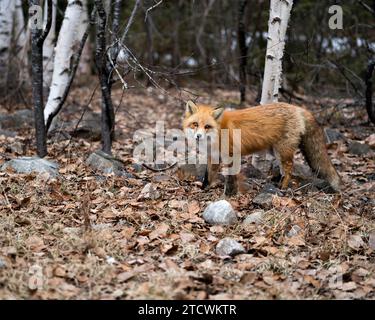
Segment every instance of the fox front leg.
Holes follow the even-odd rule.
[[[224,192],[225,196],[229,196],[227,197],[233,196],[237,194],[238,190],[237,176],[235,175],[226,175],[225,178]]]

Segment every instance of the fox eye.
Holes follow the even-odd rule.
[[[192,125],[194,127],[198,127],[198,123],[197,122],[193,122]]]
[[[205,125],[205,129],[208,130],[212,128],[212,126],[210,125]]]

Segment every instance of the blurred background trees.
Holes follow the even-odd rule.
[[[124,81],[113,74],[114,84],[124,85],[125,81],[135,87],[145,87],[149,85],[159,85],[164,88],[180,86],[221,87],[229,89],[242,89],[247,88],[258,91],[258,99],[246,98],[249,103],[259,103],[265,59],[270,0],[245,1],[237,0],[163,0],[142,0],[125,42],[128,49],[122,56],[124,64],[118,67]],[[287,33],[281,92],[285,98],[313,95],[329,97],[354,97],[359,107],[365,107],[367,97],[372,96],[371,83],[375,44],[375,0],[355,0],[333,1],[295,0]],[[23,40],[28,31],[25,27],[16,5],[11,5],[13,24],[7,52],[1,55],[1,70],[7,70],[2,75],[0,99],[2,105],[11,106],[14,101],[26,102],[30,89],[30,67],[28,63],[29,43]],[[107,15],[106,37],[108,46],[114,43],[112,28],[124,30],[135,4],[135,0],[122,1],[119,13],[119,25],[113,27],[117,0],[103,0]],[[91,28],[77,73],[78,77],[87,72],[96,73],[95,62],[95,28]],[[340,30],[330,30],[328,23],[330,16],[327,9],[334,4],[342,5],[344,15],[344,28]],[[53,28],[56,32],[54,42],[58,39],[68,1],[58,0]],[[28,3],[23,1],[23,19],[27,21]],[[91,14],[95,1],[88,0],[86,13]],[[2,6],[10,1],[1,0]],[[77,44],[73,49],[78,51]]]

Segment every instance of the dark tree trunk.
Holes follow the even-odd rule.
[[[102,0],[95,0],[95,5],[98,13],[98,17],[96,35],[96,46],[95,63],[98,71],[99,79],[102,91],[102,151],[108,154],[111,154],[111,150],[114,133],[115,116],[111,98],[111,89],[108,81],[109,75],[107,67],[106,48],[106,38],[105,33],[107,20],[106,19],[106,14]]]
[[[238,32],[237,30],[238,44],[240,57],[239,58],[239,76],[240,82],[239,86],[240,96],[240,103],[243,104],[246,99],[246,71],[247,57],[248,47],[246,44],[246,38],[245,15],[245,11],[247,3],[247,0],[239,0],[238,15]]]
[[[48,0],[48,18],[45,30],[39,29],[35,26],[31,29],[31,58],[32,80],[32,91],[34,111],[34,119],[36,135],[37,155],[42,158],[46,156],[47,152],[46,129],[44,119],[43,89],[43,43],[49,32],[51,27],[52,17],[52,0]],[[41,6],[40,0],[29,0],[29,7],[36,5]],[[30,16],[34,16],[34,12],[30,12]]]
[[[120,22],[121,9],[122,5],[122,0],[113,0],[114,4],[113,5],[113,10],[112,29],[113,38],[112,41],[113,41],[119,36]]]
[[[154,51],[153,40],[152,29],[151,22],[151,18],[149,14],[144,22],[144,23],[146,34],[146,38],[147,58],[147,63],[149,67],[154,65],[154,60],[153,55]],[[152,86],[152,83],[148,77],[147,82],[147,87]]]
[[[375,107],[373,103],[373,79],[372,81],[375,65],[375,59],[373,59],[369,61],[367,70],[365,78],[366,90],[365,97],[366,95],[366,109],[370,120],[374,125],[375,123]]]

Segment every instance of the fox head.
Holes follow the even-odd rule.
[[[217,107],[217,108],[207,105],[202,105],[204,104],[196,105],[193,101],[188,101],[186,105],[185,117],[183,123],[183,127],[186,133],[190,136],[194,136],[195,139],[200,140],[205,139],[207,135],[218,134],[220,127],[220,122],[224,111],[224,107]]]

